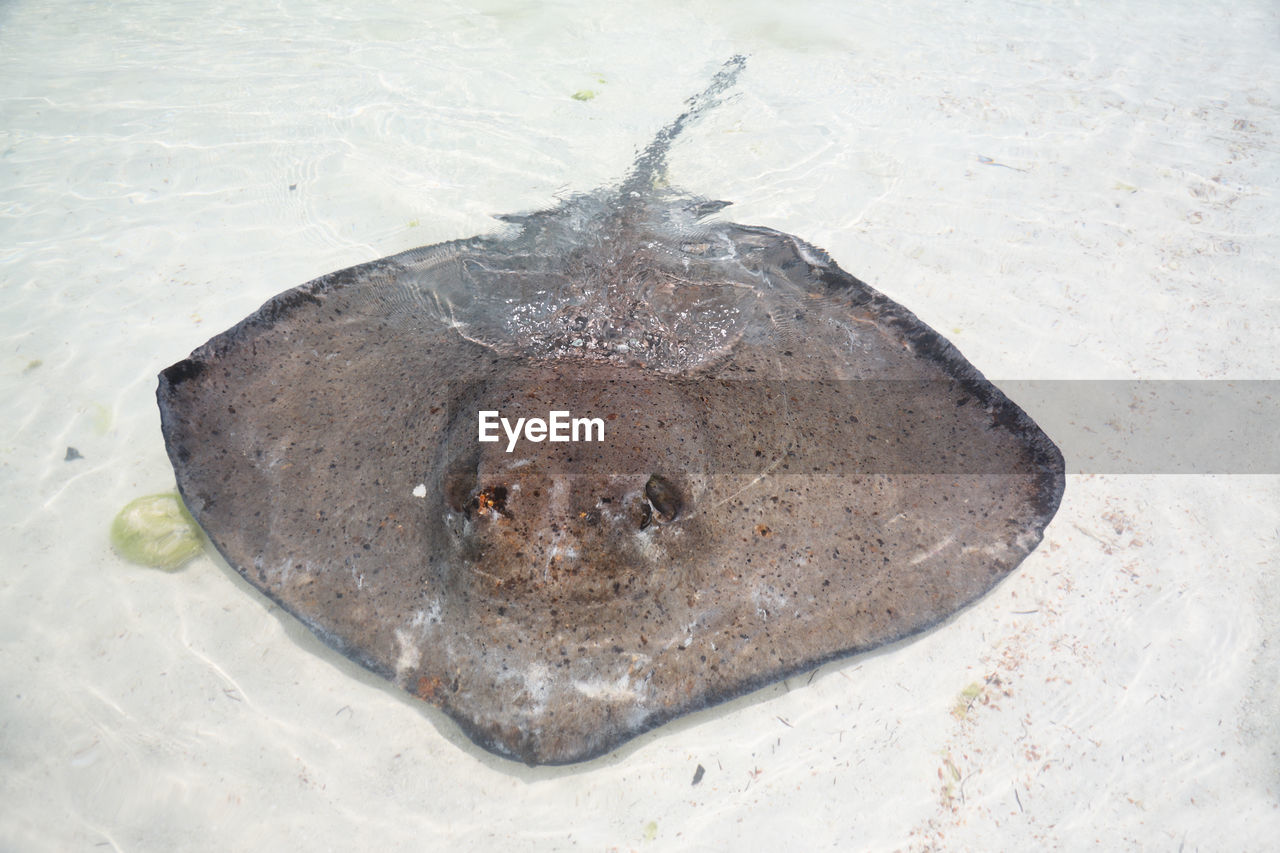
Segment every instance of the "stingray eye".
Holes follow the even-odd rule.
[[[646,499],[645,501],[637,501],[639,513],[638,526],[640,530],[644,530],[648,528],[652,522],[653,512],[652,507]]]
[[[672,482],[658,474],[652,474],[646,484],[644,492],[649,505],[660,523],[667,523],[677,518],[683,507],[683,500],[678,490]],[[642,529],[647,526],[648,517],[642,525]]]
[[[475,513],[479,515],[493,514],[511,518],[510,514],[506,508],[506,502],[508,491],[505,486],[497,485],[479,490],[472,498],[467,507],[468,513]]]

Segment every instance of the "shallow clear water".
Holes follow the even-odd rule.
[[[736,203],[723,216],[801,235],[936,327],[991,379],[1278,378],[1277,234],[1280,20],[1273,4],[1026,5],[985,1],[968,4],[652,4],[646,14],[600,4],[217,4],[6,4],[0,11],[0,307],[4,564],[0,581],[0,846],[16,849],[328,848],[767,849],[801,837],[807,847],[990,849],[994,847],[1261,849],[1280,831],[1280,656],[1275,649],[1280,476],[1074,476],[1042,547],[986,600],[926,636],[675,722],[584,766],[531,770],[478,751],[446,720],[333,654],[208,556],[171,575],[123,563],[106,544],[109,519],[131,498],[172,487],[153,398],[156,373],[281,290],[329,271],[419,245],[497,229],[491,214],[528,210],[620,178],[636,152],[732,52],[751,54],[735,98],[686,134],[670,156],[672,183]]]

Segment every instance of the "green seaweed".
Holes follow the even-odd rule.
[[[137,564],[171,571],[178,568],[203,550],[203,537],[199,527],[187,510],[178,494],[171,492],[140,497],[128,503],[115,517],[110,527],[110,537],[113,548],[123,557]]]
[[[580,101],[588,101],[592,99],[596,96],[596,92],[586,89],[575,92],[571,97],[574,99]]]
[[[104,435],[108,433],[113,426],[114,420],[112,409],[102,403],[92,402],[89,407],[95,432],[99,435]]]
[[[984,685],[979,682],[974,682],[962,690],[951,712],[956,718],[962,720],[966,718],[969,710],[975,700],[982,692]]]

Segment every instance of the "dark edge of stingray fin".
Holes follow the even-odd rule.
[[[724,63],[704,90],[686,101],[687,109],[659,131],[633,164],[631,171],[621,185],[621,190],[624,197],[634,193],[647,194],[654,189],[655,183],[666,169],[666,157],[672,143],[690,122],[695,121],[705,113],[723,102],[722,95],[736,83],[739,74],[745,66],[747,57],[737,53]]]

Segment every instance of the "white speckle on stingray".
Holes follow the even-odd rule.
[[[928,550],[913,557],[910,561],[910,565],[917,565],[935,556],[954,541],[954,536],[949,535],[944,539]]]
[[[619,702],[627,702],[634,701],[639,698],[637,691],[629,675],[625,674],[611,682],[600,679],[576,680],[572,682],[573,688],[582,695],[592,699]]]
[[[402,680],[406,673],[413,671],[419,666],[421,659],[421,653],[418,643],[421,637],[415,637],[413,632],[398,627],[395,632],[398,649],[398,655],[394,666],[397,678]]]
[[[763,584],[752,588],[752,599],[756,606],[756,613],[763,621],[767,621],[770,612],[778,613],[787,604],[788,600],[787,596],[779,592],[773,587],[767,584]]]
[[[293,579],[296,572],[305,576],[300,580],[306,583],[306,576],[314,573],[309,570],[309,564],[303,563],[297,563],[292,557],[277,561],[274,566],[266,567],[260,558],[254,562],[256,568],[270,578],[274,578],[276,582],[282,586],[299,581]]]
[[[411,623],[416,628],[422,628],[426,626],[440,623],[442,618],[443,612],[441,603],[439,599],[435,597],[426,609],[416,611]]]
[[[665,553],[660,543],[656,542],[654,536],[655,524],[638,531],[634,534],[638,555],[651,565],[656,564]]]
[[[266,470],[271,470],[276,468],[288,460],[288,456],[272,452],[263,454],[263,468]]]
[[[351,579],[355,584],[357,590],[362,589],[363,586],[364,576],[363,572],[359,572],[356,567],[353,565],[349,567],[349,572]]]
[[[419,498],[424,498],[427,492],[425,484],[419,483],[412,491],[412,496]]]
[[[1020,550],[1028,552],[1032,550],[1039,542],[1039,537],[1034,530],[1028,530],[1019,534],[1015,541],[1016,547]],[[1002,548],[1001,551],[1007,551],[1007,548]]]
[[[962,548],[962,554],[969,554],[976,553],[981,554],[988,558],[999,558],[1008,552],[1009,547],[1006,543],[1000,542],[982,546],[969,546]]]
[[[397,643],[398,653],[394,666],[398,679],[403,679],[406,673],[416,670],[421,662],[421,649],[433,626],[441,622],[442,608],[439,599],[433,599],[425,609],[416,610],[404,626],[395,629],[394,634]]]
[[[528,711],[536,715],[541,714],[551,693],[550,669],[542,663],[535,663],[530,665],[523,675],[523,680],[525,691],[528,697]]]

